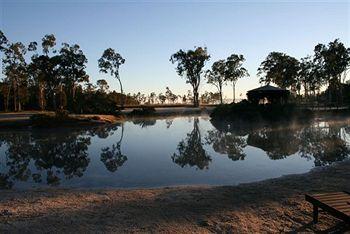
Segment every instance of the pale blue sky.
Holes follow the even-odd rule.
[[[117,82],[108,76],[98,73],[97,60],[108,46],[114,48],[127,60],[121,68],[121,75],[126,92],[163,92],[168,85],[175,93],[182,94],[191,88],[175,72],[175,66],[169,62],[170,55],[180,49],[189,49],[195,46],[207,46],[212,57],[207,67],[215,61],[226,57],[232,53],[244,54],[250,77],[237,82],[237,95],[259,85],[256,71],[259,65],[271,51],[284,52],[299,59],[311,53],[316,43],[326,43],[337,38],[350,47],[350,1],[214,1],[99,1],[95,0],[79,1],[53,1],[34,0],[10,1],[0,0],[1,14],[0,27],[10,40],[23,42],[40,41],[43,35],[53,33],[59,42],[78,43],[88,58],[87,70],[93,82],[104,77],[108,81],[112,89],[119,89]],[[201,91],[207,90],[214,91],[213,87],[202,82]],[[224,96],[232,97],[231,85],[225,88]]]

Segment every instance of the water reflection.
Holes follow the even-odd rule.
[[[120,167],[127,161],[127,156],[123,155],[121,151],[121,146],[124,134],[124,125],[122,125],[122,129],[120,139],[116,144],[112,144],[112,146],[111,147],[107,147],[100,149],[102,150],[101,155],[101,160],[104,164],[105,165],[107,170],[111,172],[115,172]]]
[[[133,124],[141,126],[142,128],[146,128],[150,126],[154,126],[156,123],[156,119],[152,118],[146,119],[136,118],[138,119],[134,119],[133,122],[132,120]]]
[[[287,157],[298,153],[301,157],[309,159],[314,159],[315,166],[321,166],[328,165],[334,162],[343,160],[349,157],[350,153],[350,134],[349,127],[347,122],[324,122],[316,121],[307,125],[290,124],[290,126],[276,124],[272,127],[265,126],[262,122],[255,125],[241,122],[219,123],[213,123],[217,130],[208,131],[207,136],[207,144],[211,145],[215,151],[221,154],[226,154],[231,160],[233,155],[237,155],[233,159],[244,159],[244,149],[247,145],[255,147],[264,151],[270,159],[275,160],[283,159]]]
[[[95,136],[104,139],[112,135],[117,130],[118,126],[113,124],[113,126],[92,128],[84,130],[55,129],[51,129],[47,131],[22,131],[9,133],[1,132],[0,139],[1,144],[6,144],[5,157],[0,162],[7,170],[0,173],[0,188],[10,188],[14,185],[15,181],[32,181],[36,183],[40,183],[44,182],[48,185],[59,185],[62,178],[69,179],[76,177],[82,177],[90,162],[88,148],[91,143],[91,137]],[[101,148],[101,160],[105,165],[108,170],[113,172],[125,163],[127,157],[121,153],[121,146],[123,135],[122,129],[121,139],[110,147]]]
[[[312,127],[305,129],[301,133],[301,137],[300,152],[301,156],[309,159],[314,158],[314,162],[316,166],[321,166],[328,165],[336,161],[341,161],[348,157],[349,157],[350,151],[349,143],[342,139],[343,134],[341,133],[346,130],[336,125],[332,125],[327,128],[317,127]]]
[[[82,176],[90,162],[87,151],[90,141],[89,137],[81,136],[79,132],[68,132],[56,131],[43,133],[37,132],[16,132],[8,134],[1,134],[2,141],[6,141],[7,147],[5,153],[7,172],[1,174],[1,181],[2,187],[11,187],[15,180],[26,181],[31,179],[35,182],[39,183],[46,179],[46,184],[57,185],[60,183],[60,174],[62,174],[67,178],[78,177]]]
[[[177,164],[182,167],[188,166],[192,167],[196,167],[198,169],[208,169],[211,158],[204,149],[203,146],[201,135],[199,128],[199,119],[196,117],[193,122],[193,130],[189,133],[188,133],[186,138],[180,141],[177,147],[178,152],[173,154],[172,158],[173,162]]]
[[[300,143],[300,138],[298,138],[298,132],[296,129],[292,130],[288,128],[278,129],[272,129],[265,127],[257,131],[251,132],[248,136],[247,143],[248,145],[256,147],[265,151],[269,158],[274,160],[281,159],[285,158],[298,152],[298,147]]]
[[[240,160],[244,160],[246,156],[246,155],[243,149],[247,146],[247,144],[246,139],[242,136],[237,136],[233,134],[230,132],[224,132],[217,130],[209,130],[207,133],[206,140],[206,144],[212,145],[214,151],[221,154],[227,155],[231,160],[235,161]]]
[[[178,177],[187,179],[180,182],[185,184],[188,177],[199,175],[203,169],[211,178],[217,177],[218,184],[224,178],[230,178],[232,171],[242,175],[247,172],[255,174],[254,170],[243,169],[237,168],[237,161],[241,161],[240,166],[254,167],[264,164],[266,171],[271,171],[272,165],[293,158],[302,159],[302,163],[310,162],[310,166],[324,166],[350,157],[350,124],[348,120],[335,122],[316,120],[307,124],[276,124],[272,126],[268,126],[263,123],[254,124],[241,122],[228,122],[211,123],[204,118],[198,117],[187,117],[178,119],[168,118],[162,120],[150,119],[137,119],[123,124],[85,128],[32,130],[34,131],[12,131],[0,132],[0,188],[10,188],[19,183],[26,184],[59,185],[66,181],[86,177],[92,179],[102,175],[114,183],[118,183],[118,178],[124,182],[123,186],[128,187],[128,178],[133,176],[138,178],[147,177],[147,181],[142,181],[141,186],[156,180],[162,180],[162,176],[156,175],[149,177],[145,173],[164,170],[169,176],[168,180]],[[251,148],[260,149],[252,152]],[[147,126],[155,126],[146,130]],[[127,170],[119,169],[127,166]],[[219,154],[225,157],[214,156]],[[88,169],[93,168],[91,173]],[[286,170],[282,169],[281,174]]]

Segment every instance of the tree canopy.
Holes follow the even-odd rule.
[[[201,48],[203,47],[196,47],[195,50],[191,50],[183,51],[185,50],[180,50],[171,56],[170,60],[173,64],[177,63],[176,71],[180,76],[185,78],[187,83],[191,84],[193,91],[193,95],[194,99],[193,102],[194,106],[199,106],[199,96],[198,89],[200,84],[201,78],[205,64],[210,58],[210,56],[207,51],[207,47]]]

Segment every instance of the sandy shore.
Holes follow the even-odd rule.
[[[199,233],[222,232],[236,233],[277,232],[308,232],[349,230],[349,226],[321,212],[320,221],[317,225],[312,225],[311,206],[304,201],[304,193],[328,192],[343,190],[350,190],[350,160],[330,167],[318,169],[302,175],[293,175],[261,182],[227,187],[184,187],[130,190],[85,190],[53,189],[26,191],[0,191],[0,233],[34,233],[63,232],[70,233],[77,232],[90,233],[101,232],[114,233],[127,232]]]

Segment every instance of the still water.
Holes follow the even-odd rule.
[[[337,161],[341,161],[350,157],[350,119],[333,120],[315,119],[306,124],[282,124],[275,126],[263,124],[221,123],[212,123],[207,116],[176,117],[178,118],[135,120],[108,127],[104,126],[85,128],[70,128],[26,130],[0,131],[0,188],[12,188],[25,189],[35,187],[55,186],[83,188],[118,188],[151,187],[183,185],[233,185],[278,177],[289,174],[304,173],[315,167],[329,165]]]

